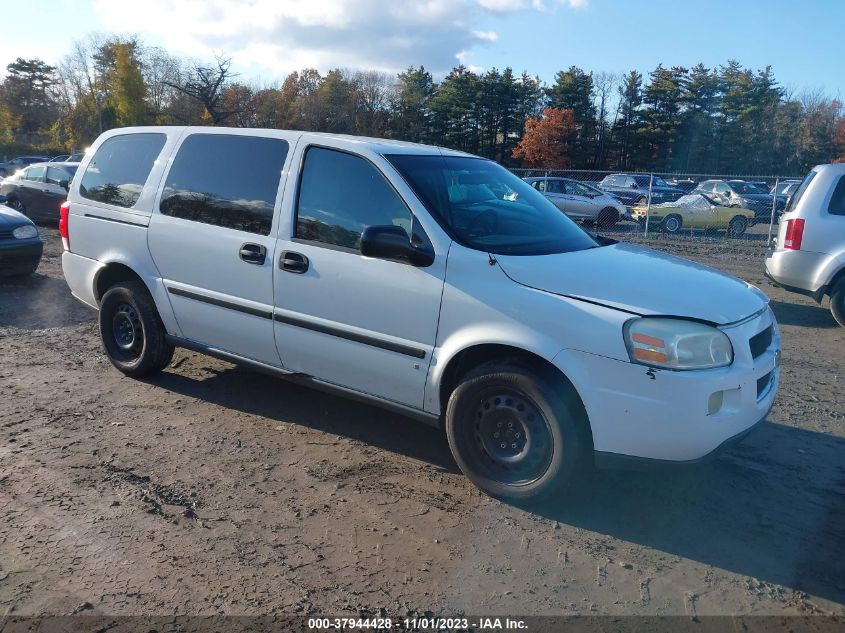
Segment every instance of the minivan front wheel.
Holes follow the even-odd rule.
[[[840,326],[845,327],[845,278],[839,280],[833,289],[830,296],[831,302],[831,311],[833,316]]]
[[[448,402],[446,414],[446,434],[455,460],[464,474],[487,494],[510,502],[523,503],[538,501],[561,491],[572,479],[585,462],[589,444],[582,426],[585,418],[582,407],[567,399],[567,390],[553,387],[547,378],[511,363],[488,363],[470,372],[453,392]]]
[[[102,344],[112,364],[124,374],[135,377],[140,377],[159,372],[169,364],[174,352],[174,346],[167,341],[165,329],[156,309],[154,302],[147,289],[140,281],[123,281],[109,289],[104,295],[100,304],[99,323]]]

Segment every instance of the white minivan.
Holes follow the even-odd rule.
[[[74,296],[98,310],[102,343],[113,365],[129,376],[148,375],[166,368],[177,345],[365,400],[444,427],[457,464],[484,492],[520,503],[552,494],[573,479],[582,465],[632,458],[673,462],[697,461],[740,438],[768,414],[778,389],[780,336],[766,296],[755,287],[713,269],[634,245],[618,243],[586,233],[534,188],[492,161],[441,148],[385,140],[289,131],[192,127],[119,128],[103,134],[86,154],[62,211],[63,271]]]

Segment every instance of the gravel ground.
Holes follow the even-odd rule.
[[[318,393],[190,352],[178,351],[171,368],[151,381],[131,380],[114,371],[101,352],[94,313],[72,299],[62,277],[56,231],[44,229],[49,242],[38,274],[0,287],[0,614],[333,614],[433,612],[517,615],[556,614],[845,614],[845,408],[843,404],[844,334],[825,308],[771,286],[762,276],[763,241],[649,238],[648,245],[721,268],[757,285],[769,294],[784,336],[782,389],[768,423],[713,463],[694,467],[598,472],[571,494],[541,507],[518,509],[483,496],[456,469],[443,436],[433,429],[371,407]]]

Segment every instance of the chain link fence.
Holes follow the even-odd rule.
[[[570,169],[566,170],[512,169],[514,173],[527,181],[573,219],[594,227],[603,233],[631,241],[671,238],[713,242],[726,240],[767,245],[777,232],[778,220],[801,181],[801,177],[698,174],[689,173],[617,172]]]

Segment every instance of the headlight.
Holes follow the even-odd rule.
[[[677,370],[688,370],[714,368],[730,365],[733,360],[733,350],[729,338],[721,331],[713,327],[692,321],[669,318],[646,317],[629,320],[624,327],[624,336],[630,359],[635,363]]]
[[[14,229],[12,233],[16,239],[29,239],[34,238],[38,236],[38,231],[34,225],[24,225]]]

